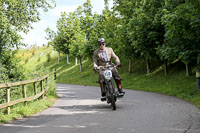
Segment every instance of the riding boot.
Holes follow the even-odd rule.
[[[116,79],[115,78],[115,82],[116,82],[119,93],[121,93],[125,94],[125,93],[122,88],[121,81],[122,80]]]
[[[103,83],[99,83],[100,85],[101,91],[101,95],[104,96],[105,96],[104,86]]]
[[[98,83],[100,84],[101,92],[101,97],[102,95],[101,100],[101,101],[105,101],[106,99],[106,95],[103,83],[102,82]]]

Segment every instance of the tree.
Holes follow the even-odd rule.
[[[83,29],[86,34],[86,38],[89,40],[90,35],[91,31],[93,28],[93,22],[92,9],[91,0],[86,0],[88,1],[83,4],[83,9],[84,17],[82,16],[81,19],[81,25],[82,31]],[[79,15],[82,15],[82,13],[81,11],[81,14]]]
[[[48,45],[52,45],[55,51],[56,50],[58,53],[58,62],[60,62],[60,58],[61,48],[58,46],[59,42],[59,38],[58,38],[56,33],[48,27],[45,31],[47,35],[45,38],[48,40],[49,40]]]
[[[200,39],[199,35],[200,31],[200,15],[199,17],[200,12],[199,5],[200,7],[200,2],[199,0],[195,0],[187,1],[188,0],[180,1],[174,1],[173,3],[168,1],[169,0],[165,0],[165,8],[164,10],[165,14],[162,19],[163,19],[163,23],[165,24],[166,33],[165,34],[165,45],[161,50],[164,54],[163,53],[164,58],[167,58],[169,54],[170,53],[163,49],[166,49],[185,64],[186,68],[186,74],[188,77],[191,73],[190,64],[195,61],[197,60],[198,53],[200,52],[199,47]]]
[[[98,14],[96,12],[93,16],[93,27],[90,33],[90,35],[88,41],[85,45],[84,52],[85,50],[84,55],[84,56],[90,59],[91,61],[92,59],[93,53],[95,49],[96,49],[98,44],[97,43],[98,38],[102,37],[101,36],[100,34],[101,30],[101,21],[100,23],[101,16]]]
[[[132,17],[133,12],[133,8],[124,8],[127,7],[132,7],[133,3],[129,1],[121,1],[115,0],[114,7],[114,15],[117,20],[118,18],[118,22],[117,29],[116,31],[118,36],[117,41],[118,41],[117,44],[119,45],[118,50],[121,50],[118,53],[126,57],[129,61],[128,70],[130,74],[131,72],[132,65],[133,63],[133,59],[137,57],[138,55],[134,47],[134,45],[132,45],[132,36],[128,34],[130,34],[130,29],[129,29],[131,25],[129,23]]]
[[[53,30],[52,30],[49,28],[46,29],[47,36],[46,39],[47,39],[51,42],[49,42],[53,47],[59,54],[59,58],[60,57],[60,53],[66,54],[67,56],[67,64],[69,64],[69,51],[70,53],[69,47],[70,49],[69,45],[71,44],[71,39],[74,33],[72,32],[73,30],[74,15],[73,13],[69,13],[68,17],[67,15],[64,11],[62,14],[61,12],[61,18],[57,21],[57,25],[56,26],[58,30],[56,34]]]
[[[124,21],[122,21],[126,27],[123,28],[127,29],[126,34],[125,36],[128,41],[127,50],[131,43],[132,47],[133,53],[138,53],[141,57],[145,59],[147,63],[147,73],[150,73],[150,65],[149,60],[152,59],[157,59],[158,57],[156,53],[156,48],[160,45],[162,45],[164,38],[163,39],[164,33],[164,27],[161,23],[160,15],[161,17],[161,15],[159,11],[162,6],[162,1],[164,0],[158,0],[156,1],[152,0],[148,1],[144,0],[138,1],[132,1],[126,0],[122,1],[118,0],[115,0],[115,6],[116,4],[115,10],[119,11],[120,15]]]
[[[70,51],[74,56],[79,58],[80,62],[80,73],[82,70],[82,61],[84,53],[84,49],[83,51],[85,45],[87,41],[85,37],[86,36],[84,32],[81,29],[80,23],[81,24],[79,19],[75,19],[74,24],[73,31],[74,29],[73,33],[74,31],[74,35],[71,39]]]
[[[60,48],[62,53],[67,55],[67,64],[69,64],[69,51],[70,39],[72,35],[70,32],[71,32],[69,21],[66,16],[68,15],[64,12],[65,13],[61,13],[61,17],[57,22],[57,30],[58,28],[57,34],[58,38],[57,36],[59,43],[59,48]]]
[[[54,1],[52,0],[49,1],[45,0],[27,0],[29,1],[21,0],[0,0],[0,49],[0,53],[1,71],[1,75],[6,75],[9,80],[21,80],[20,75],[22,75],[22,73],[18,71],[14,57],[14,56],[13,48],[17,48],[21,45],[24,45],[21,41],[22,38],[19,32],[27,33],[31,28],[31,24],[35,22],[38,22],[40,19],[39,9],[43,9],[43,11],[48,11],[48,9],[53,7]]]
[[[31,0],[27,1],[21,0],[1,0],[0,3],[0,21],[1,19],[0,26],[0,56],[2,52],[5,49],[16,47],[17,47],[23,44],[21,42],[22,37],[17,33],[22,32],[27,33],[31,27],[31,23],[33,23],[39,21],[40,19],[39,9],[43,9],[43,11],[48,11],[48,8],[52,8],[54,3],[54,1],[52,0],[49,2],[48,2],[45,0],[35,1],[37,0]]]

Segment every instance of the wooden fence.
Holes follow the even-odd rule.
[[[13,83],[6,83],[0,84],[0,89],[6,89],[6,103],[0,104],[0,109],[7,108],[7,114],[10,114],[10,106],[23,102],[24,102],[25,106],[29,100],[30,101],[40,98],[39,97],[45,98],[44,97],[44,95],[48,88],[48,75],[47,75],[45,76],[44,76],[34,79],[31,80],[21,81]],[[20,86],[22,87],[22,90],[23,98],[12,101],[11,100],[11,87],[17,87]],[[27,90],[26,86],[27,84],[31,84],[31,83],[33,84],[34,94],[34,96],[27,97]],[[41,90],[38,94],[38,89],[36,83],[39,82],[40,82],[40,86]],[[44,85],[44,81],[46,81],[45,86]]]

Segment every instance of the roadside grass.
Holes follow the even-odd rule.
[[[8,115],[7,116],[6,108],[2,110],[0,110],[0,124],[6,123],[16,119],[18,119],[29,116],[33,115],[53,105],[57,97],[56,92],[56,88],[55,83],[53,80],[53,76],[50,76],[48,79],[48,90],[45,94],[45,98],[43,99],[40,98],[33,101],[27,102],[27,105],[24,105],[24,103],[21,103],[11,106],[11,113]],[[21,92],[21,88],[19,88],[17,92],[16,89],[11,95],[14,97],[12,98],[11,96],[11,100],[15,100],[21,98],[22,98],[22,94],[19,92]],[[34,96],[33,89],[27,87],[27,96]],[[37,87],[39,88],[39,86]],[[39,89],[37,90],[39,91]]]
[[[49,74],[48,83],[48,90],[46,94],[45,95],[45,99],[40,99],[29,102],[26,103],[28,103],[25,107],[24,103],[20,103],[16,105],[11,106],[11,114],[7,115],[6,113],[6,109],[4,109],[0,110],[0,124],[6,123],[16,119],[18,119],[29,116],[33,115],[47,108],[52,105],[55,101],[57,97],[56,92],[56,88],[55,81],[54,81],[52,73],[50,73],[48,69],[43,66],[44,63],[47,62],[47,55],[49,52],[52,57],[56,56],[56,53],[52,53],[52,47],[46,48],[48,47],[43,47],[36,49],[37,48],[30,49],[32,50],[25,49],[19,50],[16,56],[18,58],[21,60],[20,64],[23,65],[24,69],[24,73],[27,80],[30,79],[35,79],[35,78]],[[22,92],[21,87],[13,87],[11,93],[11,100],[15,100],[21,98],[22,98]],[[28,83],[27,88],[27,96],[33,96],[34,94],[33,85]],[[1,103],[3,103],[6,101],[6,97],[2,97],[1,99]],[[40,84],[36,84],[38,89]]]
[[[8,116],[5,112],[6,112],[5,108],[4,110],[0,112],[0,124],[7,123],[13,120],[20,119],[24,117],[32,116],[33,115],[41,111],[46,109],[51,106],[54,102],[55,101],[55,97],[46,97],[45,99],[32,101],[33,102],[28,102],[27,106],[23,106],[25,105],[22,103],[16,106],[17,107],[13,107],[11,108],[11,112]]]
[[[194,72],[190,77],[186,77],[184,65],[179,62],[177,62],[169,66],[169,73],[167,77],[164,76],[164,70],[160,68],[160,62],[153,66],[153,72],[147,76],[146,72],[146,65],[144,61],[139,60],[135,60],[133,64],[132,73],[130,74],[127,72],[128,66],[127,62],[122,62],[123,67],[119,69],[120,76],[121,74],[123,88],[137,90],[159,93],[166,95],[173,96],[178,98],[183,99],[189,102],[199,108],[200,108],[200,93],[197,92],[196,87],[196,78]],[[73,57],[70,61],[70,64],[66,64],[65,56],[61,56],[61,62],[57,63],[55,58],[50,62],[44,64],[44,66],[51,70],[56,69],[57,75],[56,83],[71,84],[81,85],[96,86],[100,86],[96,82],[98,79],[98,74],[95,74],[92,68],[92,60],[85,60],[83,63],[83,70],[84,71],[80,72],[80,65],[75,66]]]
[[[76,67],[75,63],[74,58],[71,58],[70,64],[67,64],[64,56],[61,56],[61,61],[60,63],[56,62],[55,64],[56,59],[55,59],[48,63],[46,63],[43,65],[52,71],[55,69],[56,69],[56,77],[57,75],[56,83],[71,84],[84,85],[97,86],[98,84],[96,82],[98,78],[98,75],[93,72],[92,67],[91,61],[86,60],[84,61],[83,62],[82,72],[80,72],[80,65],[79,63]]]
[[[38,72],[40,69],[41,68],[42,68],[44,63],[47,62],[47,56],[48,52],[50,54],[52,58],[56,56],[56,52],[53,53],[52,50],[54,49],[51,47],[41,47],[37,49],[35,48],[29,49],[31,50],[25,49],[25,50],[23,49],[18,51],[17,57],[21,59],[20,65],[21,63],[24,67],[26,76],[27,75],[34,74],[34,72]]]

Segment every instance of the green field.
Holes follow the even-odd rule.
[[[186,76],[185,70],[185,66],[180,62],[175,62],[169,66],[169,74],[166,78],[164,75],[164,71],[160,65],[160,63],[154,62],[153,68],[151,74],[147,75],[146,72],[146,65],[144,61],[139,59],[135,60],[132,66],[132,72],[131,74],[127,72],[128,66],[128,62],[122,57],[120,57],[122,63],[122,67],[119,70],[122,79],[123,88],[137,90],[153,92],[160,93],[167,95],[174,96],[185,100],[191,103],[200,108],[200,93],[197,93],[196,87],[195,68],[193,66],[193,74],[189,77]],[[49,62],[43,62],[37,63],[37,54],[33,58],[30,66],[34,66],[34,69],[43,68],[48,69],[51,73],[55,68],[57,73],[57,78],[56,83],[75,84],[82,85],[99,86],[96,82],[98,78],[98,75],[94,73],[92,66],[92,60],[85,59],[83,62],[83,69],[80,73],[80,65],[75,66],[75,59],[72,57],[70,57],[70,64],[66,64],[66,55],[61,55],[61,59],[58,64],[57,58],[57,54],[53,53]],[[45,55],[46,54],[50,51],[52,51],[52,47],[47,49],[43,49]],[[48,59],[44,56],[44,61]]]

